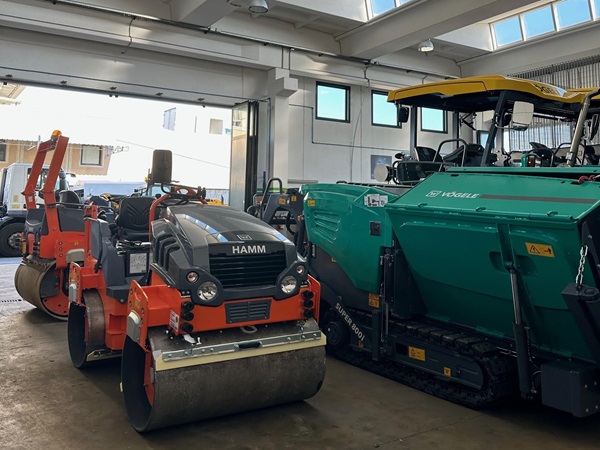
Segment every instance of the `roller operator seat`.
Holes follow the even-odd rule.
[[[119,213],[116,218],[117,234],[120,239],[131,241],[149,241],[149,223],[150,207],[155,199],[152,197],[124,197],[120,202]]]
[[[58,201],[61,203],[71,204],[75,204],[77,205],[81,204],[81,201],[79,197],[74,191],[68,190],[63,190],[59,192],[59,196]]]

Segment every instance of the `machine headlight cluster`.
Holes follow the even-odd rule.
[[[292,276],[289,275],[284,277],[281,281],[281,285],[280,286],[282,291],[286,294],[290,294],[295,290],[296,290],[298,284],[296,278]]]
[[[216,296],[218,292],[217,286],[214,282],[210,281],[205,281],[207,282],[202,283],[198,289],[198,296],[201,301],[209,302],[213,300]]]

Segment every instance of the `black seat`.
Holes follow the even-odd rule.
[[[97,195],[91,195],[87,200],[88,203],[96,205],[99,207],[107,208],[111,206],[110,202],[106,197]]]
[[[417,161],[429,161],[442,162],[442,159],[439,153],[437,153],[435,149],[428,147],[420,146],[415,146],[416,157]]]
[[[119,213],[116,218],[117,234],[119,238],[131,241],[148,241],[149,237],[149,223],[150,207],[155,199],[151,197],[124,197],[120,202]]]
[[[484,150],[482,146],[478,144],[467,144],[466,146],[462,145],[444,157],[444,162],[449,163],[455,164],[459,166],[463,166],[463,153],[465,153],[464,158],[464,166],[480,166]]]
[[[59,197],[58,201],[61,203],[70,204],[75,204],[79,205],[81,202],[79,197],[74,191],[68,190],[63,190],[59,192]]]

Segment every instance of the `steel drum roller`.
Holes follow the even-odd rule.
[[[203,362],[203,358],[213,358],[214,355],[195,357],[173,361],[174,368],[168,368],[171,363],[162,361],[162,355],[176,348],[163,330],[150,329],[149,338],[152,354],[146,352],[128,336],[123,350],[122,369],[122,384],[125,403],[130,421],[137,431],[144,431],[302,400],[314,396],[320,388],[325,374],[325,355],[324,336],[320,342],[289,344],[271,348],[246,350],[219,355],[216,362]],[[284,335],[292,329],[289,324],[275,324],[267,326],[256,339]],[[248,338],[235,330],[224,330],[218,337],[220,343],[236,343]],[[149,395],[144,383],[144,375],[153,382],[153,389]],[[312,320],[307,323],[307,328],[319,330],[316,322]],[[203,345],[211,346],[210,340],[202,337]],[[239,357],[244,352],[249,352],[247,357]]]
[[[21,263],[17,269],[14,279],[14,284],[19,295],[25,300],[48,314],[56,319],[65,320],[67,319],[69,305],[67,296],[61,291],[61,281],[60,272],[56,271],[54,264],[47,264],[38,268],[24,263]]]

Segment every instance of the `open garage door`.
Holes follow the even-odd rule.
[[[232,110],[232,129],[230,175],[230,190],[229,205],[237,209],[245,211],[252,203],[252,198],[257,189],[258,131],[258,101],[249,101],[234,106]]]

